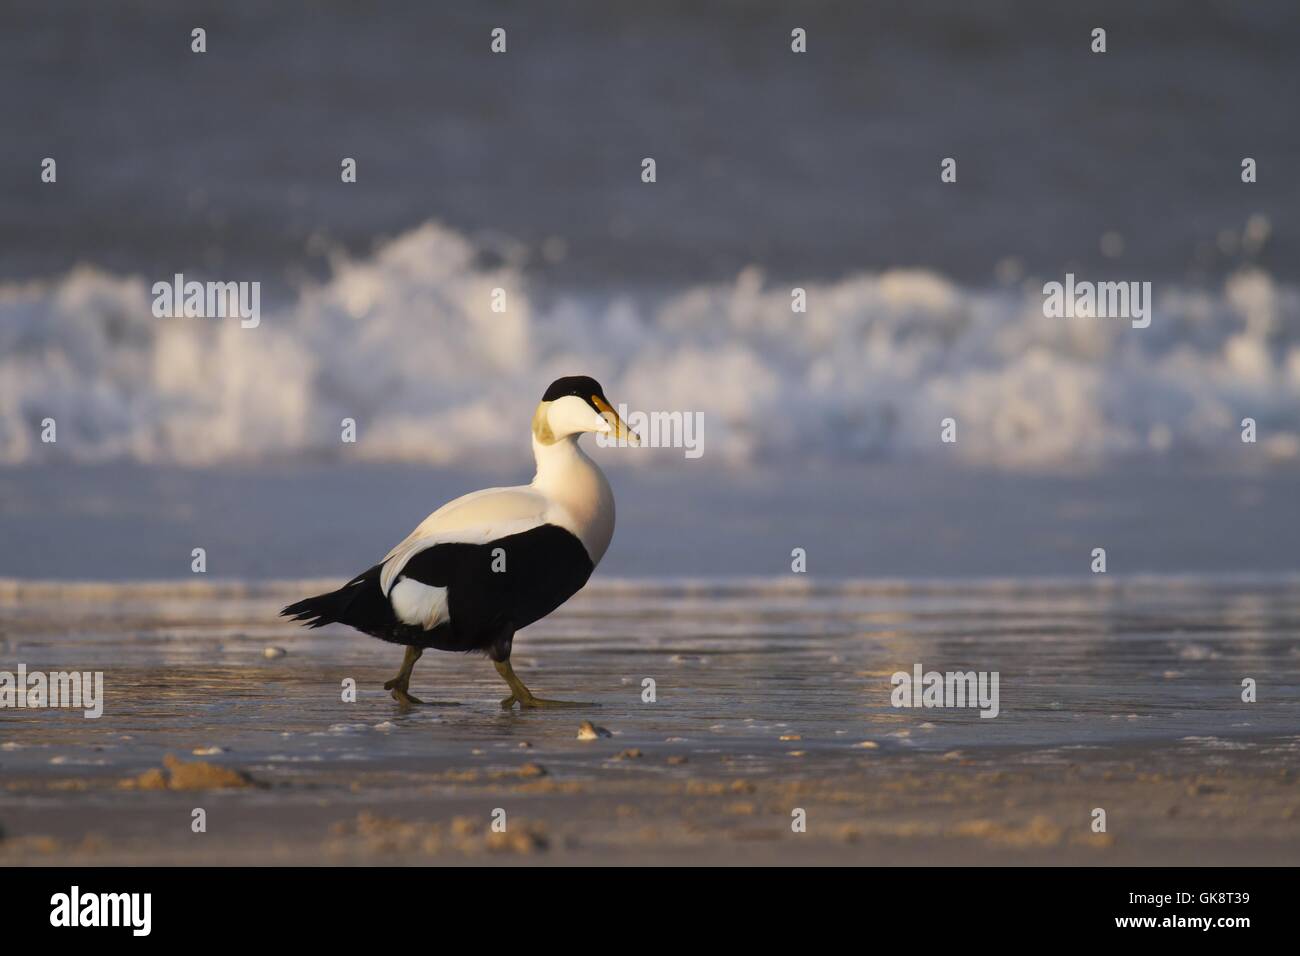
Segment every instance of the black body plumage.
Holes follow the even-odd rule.
[[[380,589],[381,564],[370,568],[334,592],[315,596],[285,607],[280,613],[313,628],[338,622],[390,643],[450,651],[483,651],[495,660],[508,660],[513,633],[550,613],[583,587],[595,568],[582,543],[570,532],[555,525],[546,524],[482,544],[444,542],[418,552],[407,561],[395,583],[408,578],[430,586],[448,589],[449,619],[429,630],[399,620],[388,597]]]

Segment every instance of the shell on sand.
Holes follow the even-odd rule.
[[[577,739],[585,741],[595,740],[602,737],[612,737],[612,733],[605,728],[596,726],[590,721],[583,721],[581,724],[577,734]]]

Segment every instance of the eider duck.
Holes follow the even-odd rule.
[[[532,441],[537,473],[529,485],[481,490],[453,500],[432,513],[381,561],[337,590],[287,605],[280,613],[313,628],[336,622],[406,648],[401,670],[384,686],[402,706],[424,703],[408,692],[413,668],[425,649],[485,653],[512,690],[501,707],[590,706],[535,697],[513,671],[510,661],[514,633],[554,611],[584,586],[610,544],[615,524],[614,498],[605,476],[577,443],[581,433],[612,433],[634,445],[640,441],[619,416],[594,378],[572,375],[554,381],[532,415]]]

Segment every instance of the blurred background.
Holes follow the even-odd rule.
[[[443,500],[481,486],[528,481],[530,411],[553,377],[587,372],[633,410],[704,412],[704,456],[688,461],[680,449],[596,450],[618,494],[620,529],[603,571],[639,577],[789,574],[791,548],[807,548],[810,573],[841,578],[1087,574],[1092,547],[1108,547],[1112,573],[1269,573],[1299,568],[1300,240],[1296,239],[1300,7],[1266,2],[1129,2],[709,3],[68,3],[9,0],[0,16],[0,577],[113,578],[188,577],[192,547],[206,547],[213,577],[345,575],[373,561]],[[1044,319],[1041,286],[1069,272],[1094,281],[1151,281],[1155,305],[1150,329],[1102,318]],[[261,282],[262,322],[153,317],[151,286],[178,273],[191,280]],[[957,159],[957,183],[940,183],[942,158]],[[489,52],[492,28],[507,30],[507,53]],[[340,442],[342,418],[357,420],[357,444]],[[1092,28],[1107,29],[1107,53],[1090,52]],[[357,183],[340,182],[342,158],[357,159]],[[938,441],[945,417],[957,420],[957,444]],[[207,30],[207,53],[190,52],[192,28]],[[1257,160],[1258,183],[1241,182],[1242,158]],[[57,183],[40,182],[43,158],[57,159]],[[806,29],[808,53],[790,52],[793,28]],[[790,311],[793,287],[807,290],[807,313]],[[657,183],[641,182],[642,158],[656,159]],[[43,419],[56,419],[58,442],[40,442]],[[1257,421],[1257,443],[1240,441],[1244,417]],[[504,315],[489,308],[496,287],[508,294]]]

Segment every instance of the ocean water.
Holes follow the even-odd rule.
[[[1279,108],[1296,99],[1300,12],[1286,4],[1104,3],[1083,9],[1032,3],[818,4],[795,13],[776,3],[660,4],[634,13],[593,2],[511,5],[424,4],[397,17],[342,4],[52,4],[23,1],[0,10],[0,112],[14,169],[54,153],[61,164],[57,185],[13,174],[0,180],[0,464],[125,461],[197,467],[326,456],[453,465],[509,464],[538,395],[560,373],[590,372],[631,409],[704,413],[706,460],[737,466],[929,458],[1023,470],[1143,455],[1234,460],[1243,417],[1259,424],[1258,458],[1294,463],[1300,451],[1300,300],[1294,227],[1300,133]],[[1070,271],[1085,279],[1153,282],[1151,328],[1106,318],[1045,319],[1041,285]],[[262,282],[262,323],[153,317],[151,286],[179,272],[189,279]],[[487,53],[488,30],[503,23],[511,36],[506,56]],[[1090,29],[1106,22],[1111,52],[1088,52]],[[203,21],[210,52],[189,53],[189,29]],[[809,54],[788,51],[794,22],[809,30]],[[340,156],[358,158],[359,182],[339,183]],[[958,158],[958,183],[938,183],[939,159]],[[939,446],[939,421],[957,420],[958,445]],[[1259,182],[1239,182],[1241,156],[1258,159]],[[342,419],[356,419],[359,444],[341,448]],[[658,157],[658,182],[639,182],[644,156]],[[45,418],[58,421],[58,445],[40,443]],[[807,290],[808,312],[791,312],[791,288]],[[494,288],[508,293],[505,313],[489,309]]]
[[[1105,548],[1108,575],[1272,575],[1296,571],[1300,523],[1296,476],[1291,468],[1212,468],[1201,462],[1121,462],[1065,474],[976,470],[945,462],[720,469],[665,449],[659,468],[619,467],[625,449],[596,449],[618,502],[614,539],[593,580],[615,577],[644,579],[765,577],[794,578],[795,549],[801,549],[808,579],[819,581],[1062,577],[1082,582],[1093,579],[1093,549]],[[448,500],[476,489],[527,482],[533,472],[527,450],[518,449],[512,469],[466,471],[413,464],[317,462],[199,469],[129,463],[23,466],[0,470],[0,577],[57,581],[262,581],[314,576],[340,584],[379,560],[429,513]],[[196,547],[205,551],[205,573],[192,570]]]
[[[1294,281],[1300,250],[1288,220],[1300,203],[1294,169],[1300,138],[1287,109],[1300,91],[1294,60],[1300,13],[1288,3],[1096,0],[1085,7],[1018,0],[861,3],[823,0],[793,9],[777,0],[672,1],[636,8],[590,0],[553,0],[544,4],[439,2],[373,9],[349,3],[141,0],[108,6],[88,0],[12,0],[0,13],[0,114],[5,117],[6,176],[0,181],[0,277],[59,275],[81,262],[157,278],[199,270],[282,285],[327,266],[331,247],[368,256],[376,239],[401,235],[433,219],[487,247],[492,258],[522,256],[537,279],[571,289],[682,286],[727,279],[754,264],[785,280],[837,280],[860,270],[925,266],[961,285],[983,285],[1009,257],[1033,275],[1104,270],[1154,280],[1224,276],[1245,260]],[[1240,241],[1253,214],[1267,216],[1275,229],[1263,248]],[[53,154],[63,170],[56,190],[38,182],[38,160]],[[652,189],[638,181],[643,157],[657,157],[660,177]],[[958,186],[939,187],[939,161],[958,159]],[[1099,238],[1112,231],[1124,240],[1120,258],[1102,255]],[[340,185],[341,157],[358,158],[358,184]],[[1239,182],[1241,157],[1258,159],[1259,182]],[[508,30],[508,53],[487,52],[493,27]],[[190,53],[190,30],[208,29],[208,53]],[[1108,53],[1090,53],[1092,29],[1108,28]],[[808,54],[790,53],[790,31],[807,29]]]

